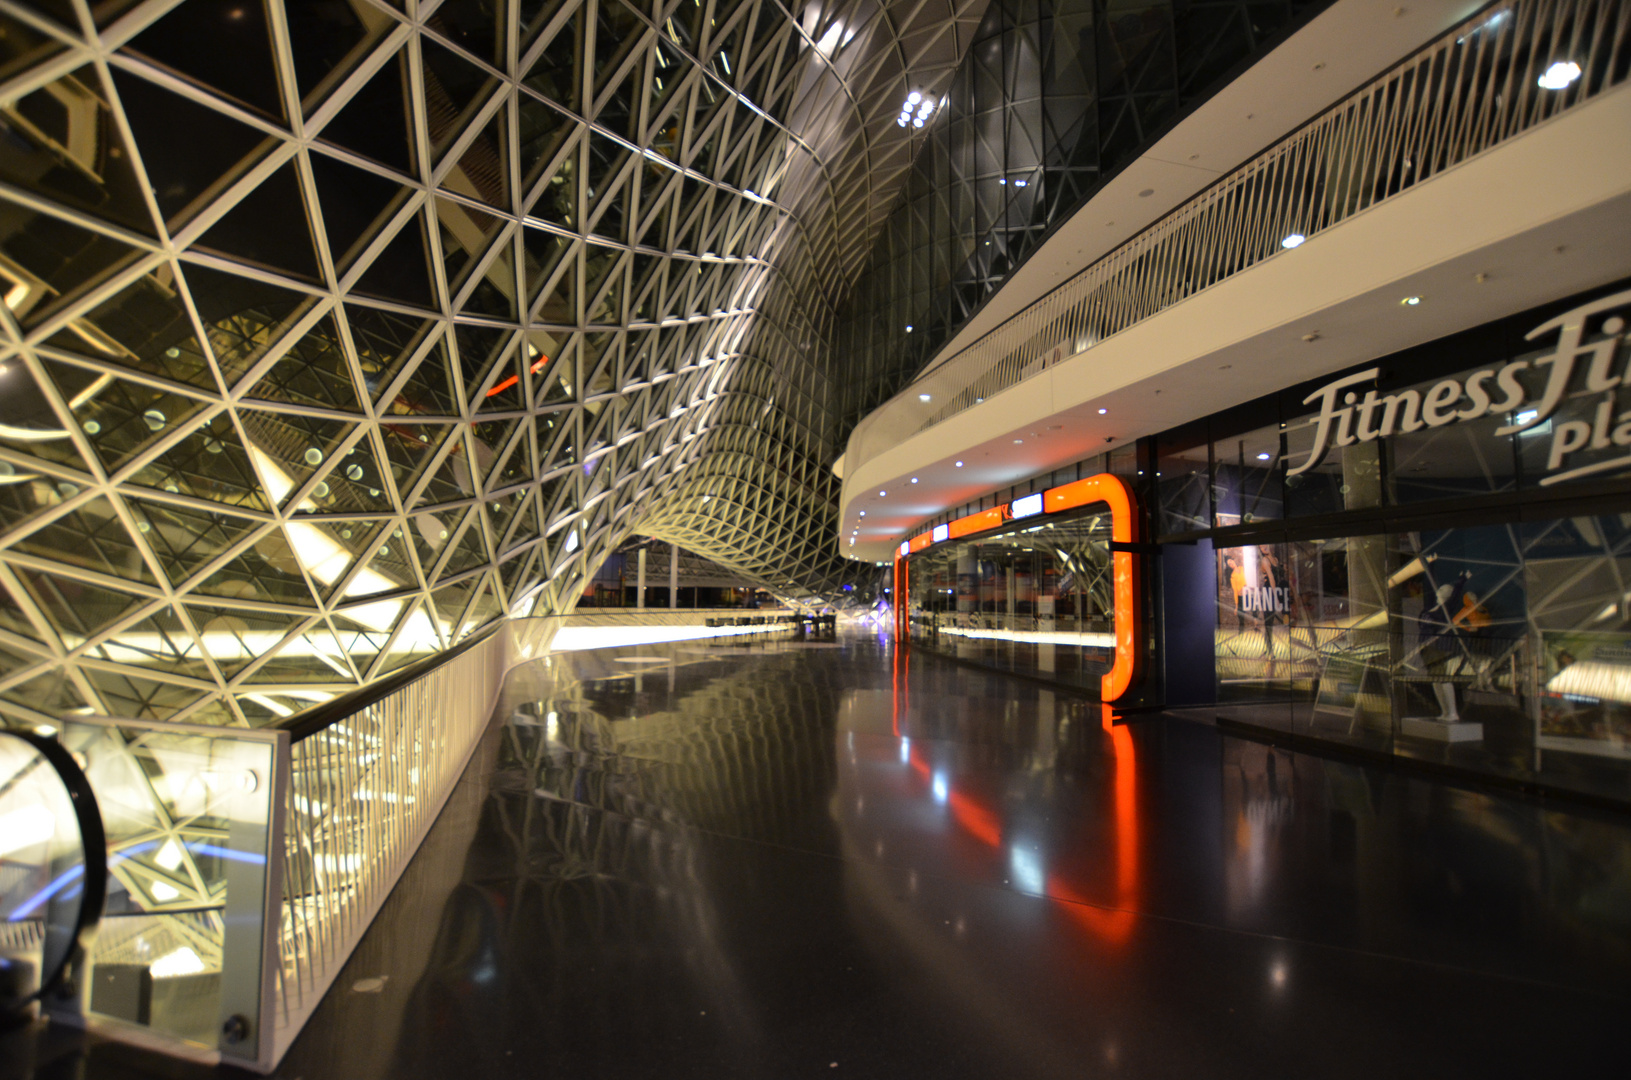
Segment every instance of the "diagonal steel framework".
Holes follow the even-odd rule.
[[[786,595],[832,590],[844,572],[820,540],[834,529],[831,321],[899,192],[917,142],[894,118],[908,92],[944,92],[985,0],[856,0],[788,6],[760,0],[0,0],[0,713],[26,722],[76,710],[230,724],[265,724],[441,649],[500,616],[569,611],[603,557],[636,532],[672,540]]]

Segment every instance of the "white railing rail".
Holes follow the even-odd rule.
[[[275,987],[273,1063],[280,1060],[362,937],[451,794],[490,721],[511,657],[511,636],[506,626],[419,678],[293,744],[286,804],[284,891]]]
[[[908,388],[863,420],[851,436],[845,457],[847,474],[921,432],[1287,249],[1626,81],[1631,60],[1631,4],[1624,0],[1508,0],[1491,5],[1294,132],[968,346],[919,376]]]

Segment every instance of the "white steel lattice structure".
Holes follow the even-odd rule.
[[[268,724],[447,646],[497,617],[568,612],[602,558],[634,532],[671,539],[783,594],[822,593],[844,573],[828,546],[836,503],[827,328],[910,164],[915,131],[895,122],[906,94],[942,92],[985,0],[845,0],[784,7],[771,0],[0,0],[0,714],[26,721],[77,710],[221,724]]]

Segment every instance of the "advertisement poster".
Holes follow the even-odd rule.
[[[1631,759],[1631,634],[1621,632],[1543,631],[1544,678],[1540,704],[1539,748]]]

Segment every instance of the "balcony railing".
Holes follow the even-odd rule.
[[[1631,63],[1631,5],[1621,0],[1508,0],[1481,11],[1228,175],[966,348],[926,371],[903,393],[860,423],[848,444],[848,472],[924,431],[1271,257],[1606,92],[1626,80]]]

